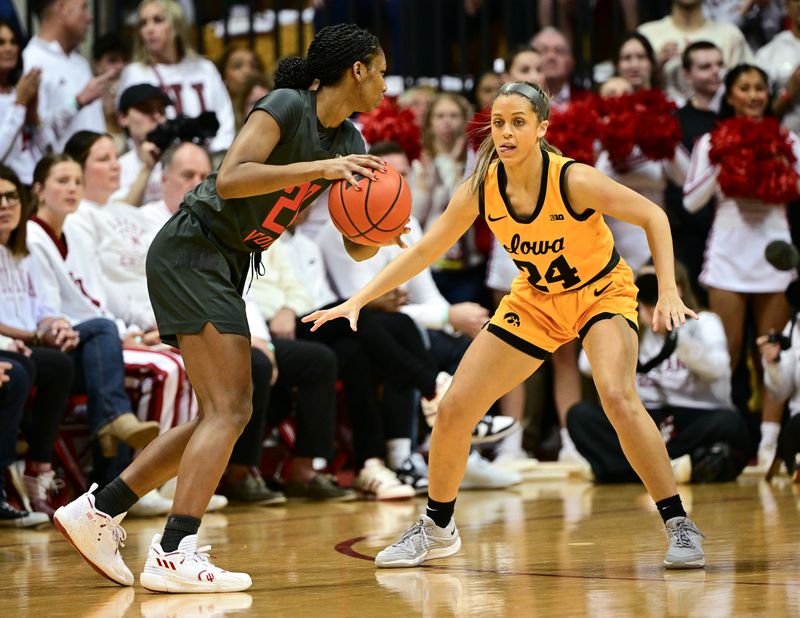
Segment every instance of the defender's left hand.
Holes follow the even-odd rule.
[[[685,323],[688,316],[698,320],[697,314],[693,311],[685,306],[677,290],[673,290],[668,292],[660,294],[653,315],[653,321],[652,325],[653,331],[658,331],[663,324],[669,332]]]

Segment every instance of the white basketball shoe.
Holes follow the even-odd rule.
[[[248,589],[253,584],[250,577],[247,573],[229,572],[217,567],[210,562],[208,552],[211,546],[197,547],[197,534],[183,537],[176,551],[166,553],[160,546],[161,534],[153,537],[143,571],[140,575],[140,584],[150,591],[176,593],[237,592]]]
[[[126,513],[113,517],[95,508],[95,499],[93,492],[98,488],[97,484],[92,484],[89,491],[68,504],[56,510],[54,517],[54,523],[58,529],[95,571],[114,582],[126,586],[133,586],[134,577],[122,559],[119,549],[123,547],[126,534],[120,524]]]

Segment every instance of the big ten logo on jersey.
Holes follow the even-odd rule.
[[[261,224],[261,230],[253,229],[244,239],[245,243],[250,242],[259,246],[262,250],[266,250],[281,234],[286,228],[292,224],[303,204],[308,203],[323,187],[310,181],[301,185],[285,188],[280,195]]]

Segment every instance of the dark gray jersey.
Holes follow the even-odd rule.
[[[288,186],[280,191],[246,198],[222,199],[216,191],[216,171],[184,197],[185,204],[223,244],[235,250],[258,252],[266,250],[294,220],[299,212],[313,202],[332,181],[320,178],[305,183],[299,186]],[[321,145],[316,112],[316,95],[315,91],[277,89],[258,102],[251,113],[267,112],[277,121],[281,132],[280,140],[265,162],[271,165],[283,165],[299,162],[329,159],[337,155],[362,154],[366,152],[363,139],[350,121],[346,120],[338,127],[327,150]]]

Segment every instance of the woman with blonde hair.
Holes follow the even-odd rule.
[[[412,174],[413,214],[419,221],[424,231],[428,230],[443,213],[450,199],[472,166],[471,160],[473,152],[467,141],[466,126],[473,113],[469,104],[463,96],[452,93],[440,93],[434,99],[426,115],[422,133],[423,152],[420,159],[413,162]],[[451,304],[463,302],[486,302],[484,284],[486,256],[477,249],[474,230],[470,228],[445,255],[432,266],[434,279],[441,292]]]
[[[174,104],[169,112],[178,115],[196,116],[205,111],[215,112],[220,126],[209,147],[212,152],[226,150],[232,142],[235,130],[233,107],[226,87],[215,65],[210,61],[199,56],[189,43],[186,20],[181,6],[174,0],[142,0],[138,8],[138,25],[134,45],[134,61],[123,70],[117,92],[123,93],[130,85],[149,83],[161,88]]]

